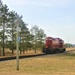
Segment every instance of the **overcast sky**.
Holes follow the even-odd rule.
[[[28,25],[28,28],[31,28],[31,26],[36,25],[43,29],[47,35],[48,36],[54,37],[58,37],[62,38],[65,42],[72,43],[74,44],[75,42],[75,32],[74,34],[75,30],[75,0],[3,0],[3,2],[5,5],[6,3],[10,10],[13,10],[22,15],[23,15],[23,20],[30,25]]]

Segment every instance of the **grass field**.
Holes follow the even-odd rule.
[[[20,70],[18,71],[16,71],[16,60],[1,62],[0,63],[0,75],[75,75],[75,51],[71,51],[69,52],[58,54],[53,54],[45,56],[39,57],[28,58],[24,59],[20,59]]]

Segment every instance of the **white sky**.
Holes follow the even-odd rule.
[[[44,29],[45,33],[49,36],[55,37],[59,37],[61,38],[66,42],[75,44],[75,32],[74,34],[75,30],[75,0],[3,0],[3,2],[5,5],[6,3],[10,10],[13,10],[22,15],[23,15],[23,20],[30,25],[28,25],[28,28],[31,28],[31,26],[36,25],[40,26],[38,27]]]

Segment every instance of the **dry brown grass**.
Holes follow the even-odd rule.
[[[34,50],[30,50],[28,51],[24,53],[23,54],[23,51],[21,55],[19,51],[19,56],[23,56],[32,55],[43,54],[41,51],[42,50],[38,50],[37,49],[36,54]],[[0,58],[6,58],[12,56],[12,57],[16,56],[16,51],[15,49],[13,56],[12,53],[9,49],[7,49],[5,55],[6,56],[1,56],[0,54]]]
[[[67,51],[71,50],[75,50],[75,48],[66,48]]]
[[[16,71],[16,60],[1,62],[0,63],[0,75],[75,75],[75,53],[71,54],[73,53],[60,53],[62,54],[57,54],[49,55],[42,57],[36,57],[32,58],[20,59],[20,70],[18,71]]]
[[[67,51],[69,52],[65,53],[52,55],[45,57],[31,58],[25,59],[21,59],[20,62],[20,70],[18,71],[16,71],[16,60],[1,62],[0,63],[0,75],[75,75],[75,51],[71,51],[71,50],[75,50],[75,48],[67,48]],[[34,52],[28,52],[30,54]]]

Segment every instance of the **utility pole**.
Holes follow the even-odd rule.
[[[19,33],[17,29],[16,39],[17,37],[16,43],[17,55],[16,53],[17,63],[17,70],[19,70],[19,42],[18,41]],[[17,26],[18,28],[18,25]]]
[[[16,50],[17,48],[16,55],[16,69],[19,70],[19,44],[20,40],[19,33],[21,30],[19,27],[19,25],[21,21],[21,19],[23,17],[19,17],[21,18],[18,18],[15,20],[16,28]]]

